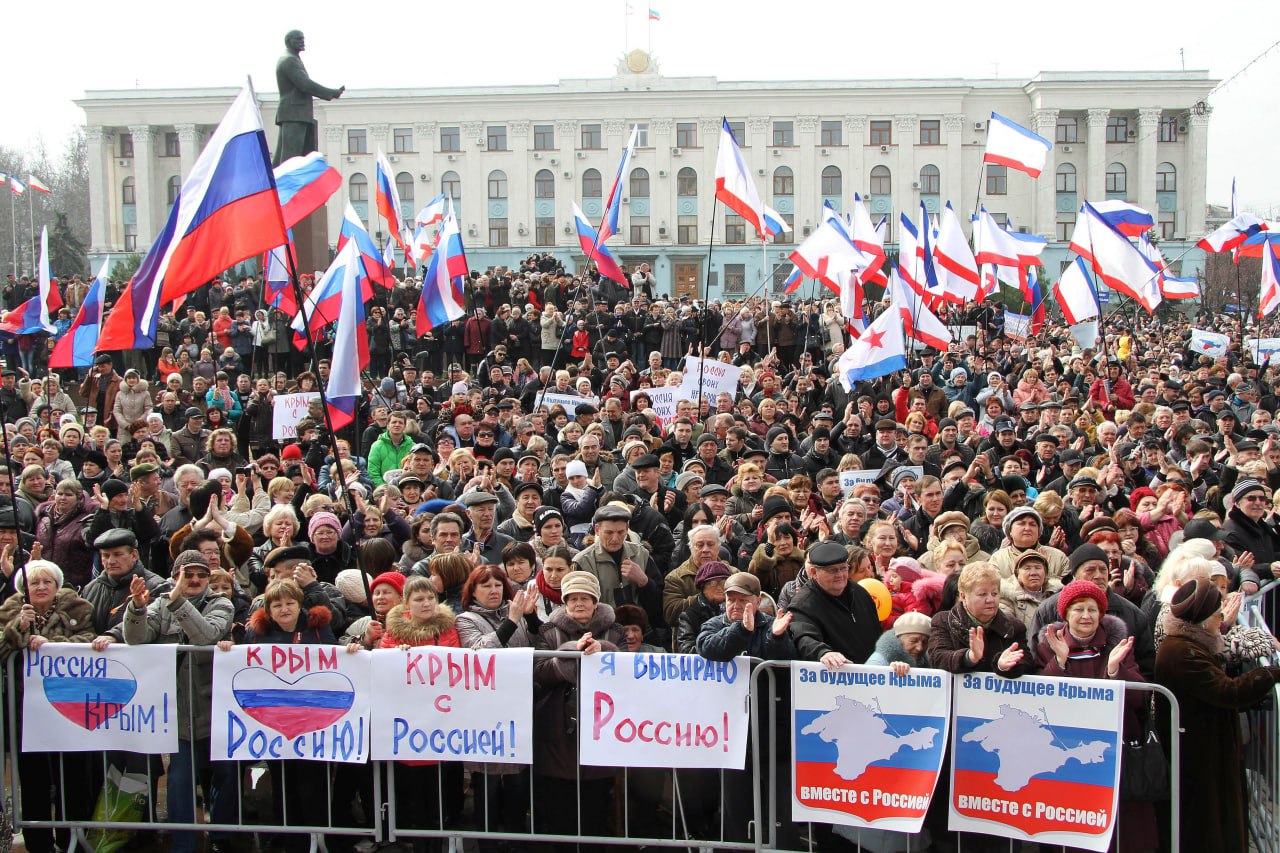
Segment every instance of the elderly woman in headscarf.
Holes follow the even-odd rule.
[[[1218,661],[1222,650],[1222,595],[1214,583],[1198,579],[1178,587],[1162,620],[1166,636],[1158,651],[1155,669],[1156,681],[1170,689],[1179,703],[1181,729],[1181,840],[1187,849],[1210,853],[1248,850],[1249,844],[1244,757],[1238,713],[1271,696],[1280,680],[1280,666],[1260,667],[1234,678],[1227,674]],[[1168,732],[1167,709],[1158,702]]]

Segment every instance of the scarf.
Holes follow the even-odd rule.
[[[563,605],[561,589],[553,588],[549,586],[543,573],[539,572],[536,576],[536,581],[537,589],[543,598],[557,605]]]

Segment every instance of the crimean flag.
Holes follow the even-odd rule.
[[[754,227],[761,240],[767,236],[764,218],[764,206],[754,182],[751,177],[744,158],[726,118],[723,118],[715,174],[715,197]]]
[[[30,189],[43,194],[51,194],[52,190],[36,177],[33,175],[29,175],[27,185]]]
[[[1037,134],[1005,117],[992,111],[990,119],[983,162],[1009,167],[1026,173],[1035,179],[1044,168],[1048,152],[1052,149],[1052,143]]]

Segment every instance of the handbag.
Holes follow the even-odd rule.
[[[260,345],[274,344],[277,338],[277,333],[274,324],[272,324],[262,332]]]
[[[1146,715],[1146,724],[1136,739],[1123,741],[1120,774],[1120,800],[1147,802],[1165,801],[1170,798],[1170,776],[1167,756],[1155,728],[1154,695]]]

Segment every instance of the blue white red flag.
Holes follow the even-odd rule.
[[[1274,252],[1266,252],[1261,262],[1262,271],[1258,315],[1258,319],[1262,319],[1280,306],[1280,260]]]
[[[1083,257],[1077,256],[1068,266],[1053,287],[1054,296],[1065,317],[1070,325],[1075,325],[1098,316],[1100,312],[1100,305]]]
[[[413,257],[408,245],[411,238],[403,215],[400,201],[390,166],[383,151],[379,148],[376,153],[375,178],[375,203],[389,234],[399,246],[404,257],[406,265],[414,265]],[[388,268],[393,267],[394,263],[388,263]]]
[[[309,337],[314,339],[326,325],[336,322],[339,316],[348,272],[348,259],[354,257],[358,268],[354,275],[360,287],[360,299],[362,303],[372,298],[372,289],[368,284],[359,252],[354,241],[348,241],[338,252],[334,260],[304,299],[302,309],[293,319],[290,325],[295,331],[295,344],[300,349],[304,347]],[[304,327],[304,317],[307,323]]]
[[[419,336],[434,328],[442,326],[465,315],[464,292],[468,274],[468,267],[464,251],[459,227],[450,205],[437,236],[437,245],[423,278],[423,285],[416,317],[416,331]]]
[[[428,228],[444,220],[447,200],[445,194],[441,193],[426,203],[416,216],[416,224],[421,227]]]
[[[1006,166],[1026,173],[1037,178],[1044,167],[1048,152],[1052,149],[1052,143],[1037,134],[1005,117],[993,112],[990,119],[983,162]]]
[[[762,241],[767,236],[764,222],[764,206],[733,133],[726,119],[722,119],[722,124],[715,173],[716,198],[754,227]]]
[[[1044,325],[1046,314],[1043,302],[1043,295],[1039,283],[1038,274],[1035,268],[1028,268],[1026,272],[1030,294],[1031,314],[1031,324],[1030,328],[1031,334],[1038,334]]]
[[[348,241],[354,241],[368,279],[387,289],[392,289],[396,283],[391,268],[385,263],[382,252],[349,202],[344,209],[344,217],[339,232],[337,243],[338,252],[342,249]]]
[[[633,126],[628,142],[624,150],[617,174],[606,201],[605,211],[598,237],[597,245],[601,245],[618,232],[623,181],[629,177],[629,165],[634,155],[634,151],[638,137],[638,126]]]
[[[50,355],[49,366],[57,368],[89,367],[93,363],[102,320],[103,298],[109,275],[111,260],[108,255],[90,286],[71,326],[57,341]]]
[[[348,244],[338,255],[325,277],[332,275],[338,280],[341,306],[338,316],[326,396],[329,416],[334,430],[340,429],[353,421],[362,393],[360,373],[369,364],[369,355],[364,303],[360,290],[361,265],[353,244]]]
[[[802,272],[798,266],[793,266],[793,270],[788,276],[784,283],[784,293],[789,295],[795,292],[799,289],[803,282],[804,277]]]
[[[269,306],[280,310],[291,317],[297,315],[297,303],[291,284],[286,253],[293,248],[282,246],[273,249],[267,254],[264,275],[264,300]]]
[[[1126,236],[1136,238],[1154,228],[1155,220],[1150,212],[1136,205],[1120,200],[1109,199],[1093,203],[1094,208],[1102,218]]]
[[[24,195],[26,188],[24,184],[14,175],[10,175],[8,181],[11,191],[16,195],[20,196]]]
[[[338,170],[329,165],[321,153],[317,151],[306,155],[289,158],[273,170],[285,227],[291,228],[324,205],[342,185],[342,177]]]
[[[47,225],[42,230],[40,241],[40,254],[38,264],[38,293],[23,303],[8,311],[0,325],[0,330],[16,334],[34,334],[40,332],[55,333],[53,319],[63,304],[58,288],[51,278],[49,265]]]
[[[244,260],[284,244],[287,238],[261,118],[252,91],[246,87],[241,91],[186,177],[169,217],[134,276],[102,324],[99,350],[144,349],[154,345],[156,322],[160,305],[182,297]]]
[[[766,238],[773,237],[780,234],[789,232],[793,229],[787,223],[784,217],[770,206],[764,204],[763,211]]]
[[[653,21],[660,21],[660,13],[656,10],[651,7],[648,10],[648,20]]]
[[[581,248],[589,263],[594,261],[601,275],[629,288],[630,282],[613,255],[603,243],[598,240],[596,232],[589,223],[585,215],[574,201],[573,206],[576,230]]]
[[[851,390],[853,382],[874,379],[906,368],[905,345],[902,320],[900,312],[889,310],[884,312],[869,325],[858,339],[854,340],[836,364],[840,380],[846,390]]]

